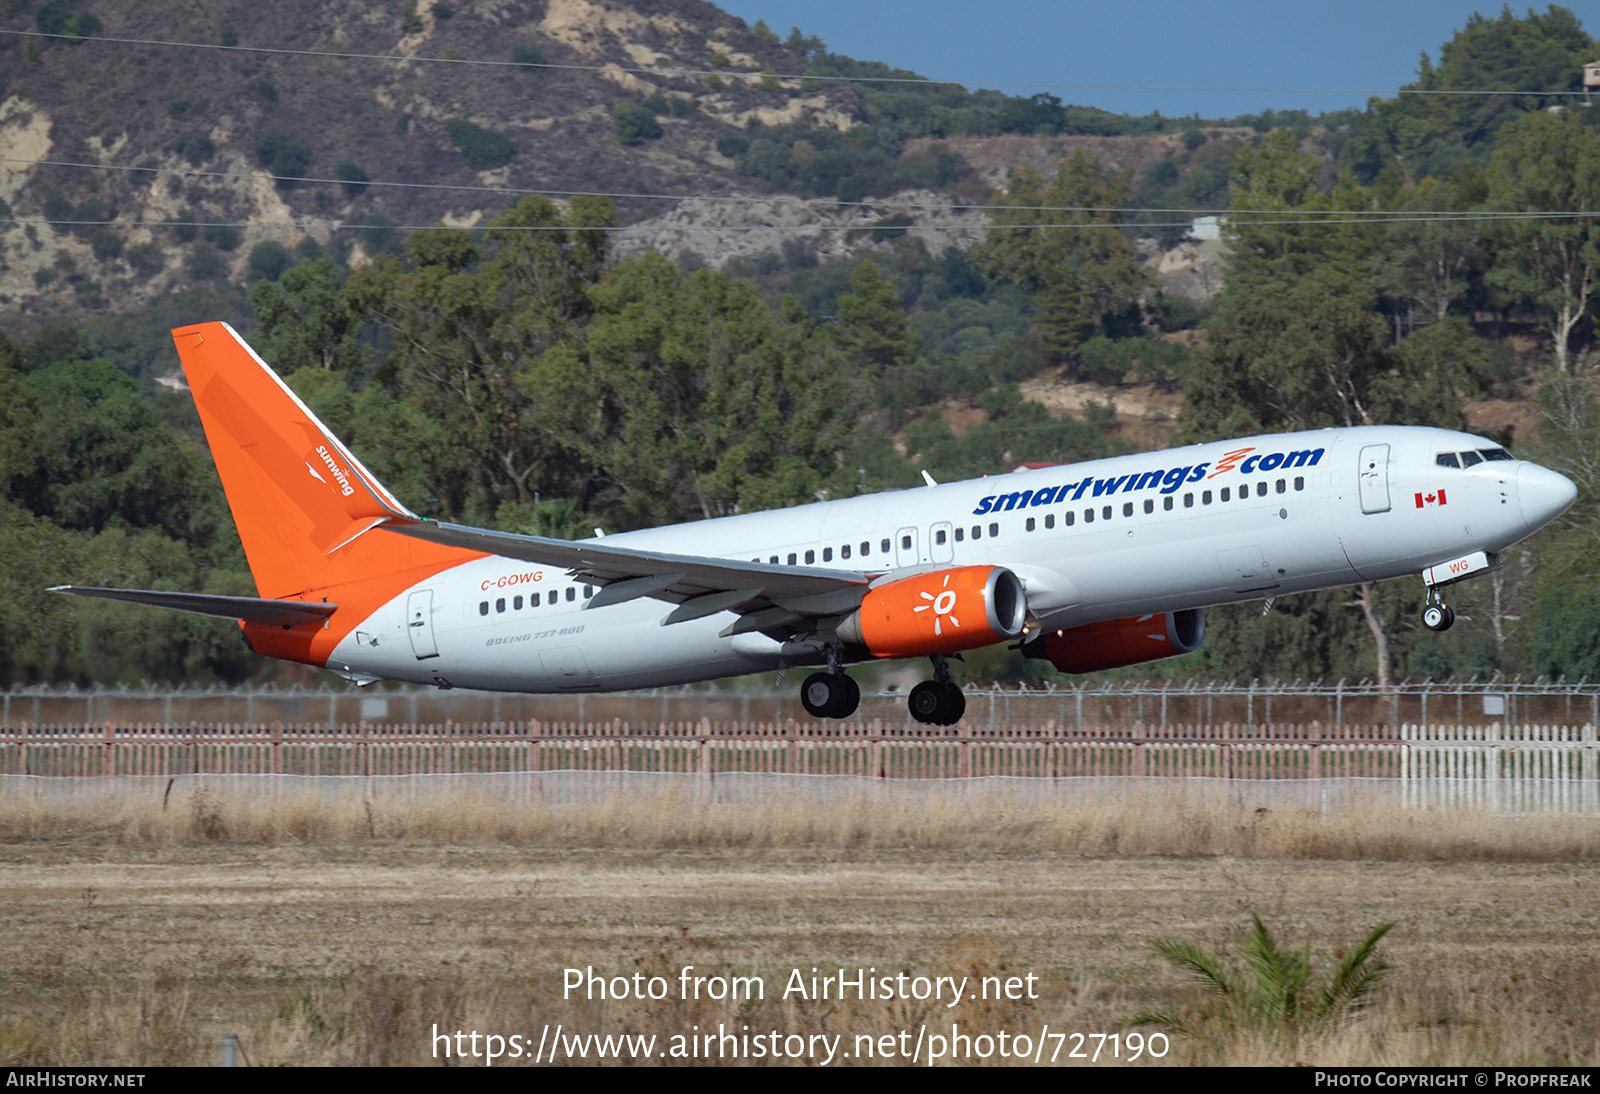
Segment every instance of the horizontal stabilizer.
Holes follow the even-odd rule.
[[[332,615],[338,605],[325,602],[310,602],[153,590],[138,590],[64,585],[53,587],[48,591],[137,603],[198,614],[272,625],[293,626],[320,622]]]

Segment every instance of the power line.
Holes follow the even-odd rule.
[[[611,72],[660,77],[683,76],[752,79],[804,80],[838,83],[880,83],[943,86],[1011,87],[1073,90],[1146,91],[1351,95],[1478,96],[1581,96],[1584,91],[1528,90],[1370,88],[1315,88],[1115,84],[1015,81],[940,80],[917,77],[883,77],[777,73],[710,69],[668,69],[611,65],[587,65],[488,60],[484,59],[316,50],[99,36],[83,37],[61,33],[0,29],[2,35],[63,40],[75,43],[110,43],[324,58],[597,72]]]
[[[1457,218],[1463,210],[1231,210],[1227,208],[1037,205],[893,202],[886,200],[843,201],[832,199],[806,199],[783,195],[699,195],[560,190],[460,184],[428,183],[274,175],[269,172],[223,171],[0,157],[0,163],[156,174],[168,176],[237,179],[269,179],[282,182],[489,193],[512,196],[542,195],[552,197],[603,197],[616,200],[699,201],[734,204],[775,204],[825,208],[856,208],[955,211],[1058,212],[1134,215],[1145,214],[1182,214],[1226,216],[1232,219],[1247,216],[1305,215],[1312,212],[1330,218],[1365,218],[1390,217],[1401,214],[1427,218]],[[1529,215],[1527,211],[1472,210],[1473,219],[1519,218]],[[1569,211],[1533,211],[1542,215],[1559,216],[1593,215]]]
[[[356,222],[185,220],[100,220],[0,217],[0,223],[78,227],[142,227],[146,228],[213,227],[345,230],[545,232],[599,232],[613,234],[640,233],[641,224],[619,226],[478,224],[473,226],[378,224]],[[670,230],[676,232],[908,232],[916,230],[970,230],[980,226],[987,231],[1060,229],[1113,230],[1155,228],[1193,228],[1192,220],[1161,222],[998,224],[978,225],[962,222],[892,225],[857,224],[755,225],[673,225]],[[1339,220],[1339,213],[1309,218],[1290,211],[1282,215],[1266,214],[1259,220],[1229,217],[1231,226],[1327,226],[1341,224],[1439,223],[1481,221],[1580,219],[1600,219],[1600,211],[1535,211],[1485,214],[1467,213],[1444,215],[1378,215],[1362,221]]]

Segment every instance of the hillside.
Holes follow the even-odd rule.
[[[425,4],[416,11],[417,31],[405,33],[400,5],[357,0],[285,5],[215,4],[197,21],[193,5],[158,0],[97,10],[104,36],[238,44],[238,51],[7,38],[0,50],[0,156],[193,172],[175,175],[6,164],[0,171],[0,194],[20,215],[42,217],[53,195],[56,220],[66,201],[78,218],[147,223],[182,220],[254,222],[224,252],[233,276],[242,276],[249,247],[269,237],[292,247],[307,235],[333,245],[331,225],[373,217],[400,225],[473,224],[502,212],[515,199],[499,188],[716,195],[738,188],[731,162],[714,150],[718,135],[751,122],[848,128],[859,111],[855,93],[846,85],[768,90],[735,72],[799,70],[796,59],[772,40],[752,37],[742,23],[699,0],[635,3],[556,0],[534,5],[493,2],[456,5],[447,20]],[[34,274],[63,250],[82,264],[97,265],[90,242],[40,224],[21,248],[14,241],[0,286],[0,308],[33,310]],[[162,266],[114,287],[138,296],[161,293],[182,275],[175,231],[144,227],[123,234],[123,251],[153,241],[164,249]],[[637,106],[656,94],[665,98],[658,138],[623,144],[612,117],[616,103]],[[450,124],[465,121],[509,143],[480,136],[479,163],[509,152],[506,164],[475,169],[451,137]],[[728,71],[728,77],[641,78],[621,70],[642,65]],[[397,59],[360,59],[244,52],[255,43],[299,50],[389,55]],[[265,178],[267,170],[310,177],[350,179],[345,185],[277,183]],[[360,179],[445,185],[457,191],[361,186]],[[9,29],[34,30],[34,13],[14,10],[0,22]],[[570,66],[611,66],[605,71],[511,65],[514,57]],[[448,64],[411,58],[477,58],[505,64]],[[624,206],[625,217],[652,212],[647,202]]]
[[[89,40],[0,37],[0,197],[19,218],[57,222],[1,227],[8,249],[0,275],[0,325],[25,334],[51,316],[90,313],[112,299],[125,310],[194,282],[254,279],[247,256],[260,241],[331,249],[356,265],[375,250],[398,247],[394,226],[478,224],[501,214],[520,192],[688,195],[690,200],[618,200],[622,220],[639,224],[618,242],[619,256],[652,248],[718,265],[799,239],[824,260],[856,253],[874,242],[861,233],[897,209],[800,203],[795,198],[845,196],[846,184],[815,169],[831,155],[861,176],[854,189],[894,203],[922,205],[907,214],[932,252],[980,241],[985,219],[980,209],[951,210],[950,203],[983,204],[1016,165],[1051,172],[1072,149],[1087,149],[1136,174],[1182,150],[1176,130],[1115,137],[1078,133],[904,138],[880,123],[859,84],[798,79],[819,57],[836,67],[860,64],[814,51],[808,59],[700,0],[564,0],[418,5],[409,28],[401,5],[361,0],[264,6],[234,2],[208,5],[204,19],[178,0],[154,0],[89,12],[101,27]],[[44,26],[54,1],[43,9],[11,4],[0,28],[26,32]],[[1207,129],[1218,148],[1242,144],[1251,130]],[[748,147],[761,132],[785,160],[781,169]],[[214,49],[131,44],[113,38],[198,43]],[[644,76],[626,70],[646,67],[709,74]],[[717,200],[739,195],[772,199],[754,206]],[[1000,119],[986,125],[1033,126],[1033,118]],[[273,182],[273,175],[338,181]],[[1011,100],[986,92],[1002,112]],[[32,166],[39,159],[79,166]]]

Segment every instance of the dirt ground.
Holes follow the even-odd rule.
[[[1140,1036],[1142,1063],[1597,1064],[1600,1052],[1600,864],[1193,858],[1016,851],[629,849],[377,840],[250,846],[210,843],[152,846],[79,837],[10,841],[0,852],[0,1064],[212,1064],[224,1033],[237,1033],[248,1063],[480,1063],[493,1041],[450,1040],[455,1031],[501,1036],[499,1064],[526,1063],[557,1024],[591,1062],[604,1052],[574,1034],[655,1035],[647,1051],[635,1043],[612,1053],[644,1063],[674,1063],[673,1051],[704,1062],[856,1063],[945,1049],[956,1063],[1002,1063],[1001,1032],[1014,1055],[1024,1035],[1043,1061],[1083,1066],[1098,1045],[1102,1064],[1126,1061]],[[1183,939],[1231,953],[1256,912],[1288,950],[1309,944],[1315,968],[1325,970],[1380,922],[1396,923],[1380,950],[1392,966],[1374,1006],[1345,1022],[1293,1031],[1245,1027],[1170,1029],[1166,1046],[1125,1020],[1142,1010],[1196,1014],[1198,991],[1151,947],[1159,939]],[[811,998],[814,975],[924,976],[892,991],[942,990],[944,998]],[[630,978],[624,994],[662,992],[662,999],[562,997],[567,968]],[[761,978],[761,999],[686,998],[685,965],[709,995],[736,977]],[[937,977],[967,978],[965,994],[991,991],[1001,999],[964,998],[953,1008]],[[766,1041],[693,1040],[719,1028],[730,1036],[770,1035]],[[796,969],[807,993],[788,992]]]

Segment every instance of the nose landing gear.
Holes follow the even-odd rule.
[[[935,671],[935,680],[922,682],[912,689],[908,702],[911,717],[919,723],[946,726],[956,725],[964,714],[966,705],[962,690],[951,680],[946,658],[940,654],[931,658]]]
[[[1442,632],[1448,630],[1456,620],[1454,610],[1444,604],[1436,586],[1429,586],[1427,592],[1427,600],[1422,612],[1422,621],[1425,627],[1435,632]]]

